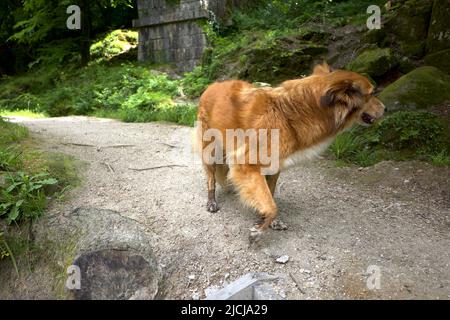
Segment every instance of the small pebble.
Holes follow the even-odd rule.
[[[284,255],[279,257],[276,259],[276,262],[282,264],[286,264],[289,260],[290,259],[288,255]]]

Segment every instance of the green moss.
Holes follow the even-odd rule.
[[[425,52],[425,41],[418,41],[414,43],[400,43],[402,53],[406,56],[408,57],[415,58],[422,58]]]
[[[439,51],[450,48],[450,25],[449,21],[450,13],[450,2],[443,0],[435,0],[434,2],[428,34],[427,43],[427,51],[431,53]]]
[[[91,45],[90,51],[91,55],[91,59],[98,61],[105,60],[110,60],[115,57],[123,54],[137,47],[138,41],[138,34],[136,31],[128,30],[123,30],[119,29],[111,32],[107,34],[102,38],[95,43]]]
[[[296,43],[287,37],[275,40],[275,45],[261,48],[252,48],[244,51],[246,57],[244,65],[241,66],[239,77],[251,81],[261,81],[275,84],[288,79],[297,78],[310,73],[314,61],[320,60],[327,51],[327,47],[308,42]]]
[[[368,74],[372,77],[376,78],[382,76],[396,66],[397,62],[389,48],[382,49],[378,48],[365,50],[357,56],[355,60],[351,61],[346,68],[352,71],[360,73],[364,73]]]
[[[440,104],[450,99],[450,77],[435,67],[426,66],[418,68],[402,77],[384,89],[379,98],[382,100],[389,110],[414,109],[425,109],[432,106]]]
[[[450,74],[450,49],[447,49],[430,54],[425,57],[424,61],[426,65],[433,66],[447,73],[448,74]]]
[[[430,21],[432,5],[432,1],[426,0],[408,0],[400,7],[396,14],[386,25],[389,32],[395,35],[396,42],[400,44],[400,48],[404,54],[410,57],[417,57],[419,58],[424,55],[425,43],[428,33],[428,28]]]
[[[406,74],[414,70],[416,67],[412,61],[407,57],[403,57],[399,59],[399,61],[398,70],[404,74]]]
[[[382,29],[376,29],[370,30],[364,35],[362,40],[367,43],[371,44],[375,44],[379,46],[380,47],[386,47],[388,43],[387,38],[387,34],[385,28],[380,28]]]
[[[306,27],[302,27],[296,35],[297,39],[306,41],[310,41],[314,43],[323,43],[330,38],[331,34],[329,32],[316,28]]]

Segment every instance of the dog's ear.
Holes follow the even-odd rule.
[[[361,89],[356,83],[350,80],[347,79],[336,82],[330,85],[321,98],[321,105],[325,107],[332,107],[336,105],[345,105],[351,107],[351,108],[356,107],[362,104],[363,96]]]
[[[313,71],[313,75],[325,75],[330,73],[334,71],[333,70],[324,60],[323,64],[320,64],[315,66]]]

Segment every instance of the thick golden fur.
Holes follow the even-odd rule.
[[[384,114],[384,106],[373,94],[374,87],[367,78],[355,73],[341,70],[333,71],[325,64],[316,66],[313,74],[306,78],[287,81],[274,88],[255,88],[252,84],[237,80],[215,83],[208,87],[200,99],[198,119],[201,123],[200,134],[211,128],[221,130],[225,138],[225,129],[279,129],[280,141],[279,151],[281,170],[289,163],[319,146],[324,150],[336,135],[355,123],[369,124]],[[279,173],[266,178],[260,174],[261,164],[232,165],[229,169],[228,165],[204,165],[208,178],[208,210],[213,212],[218,210],[215,198],[215,187],[216,181],[224,185],[228,180],[235,186],[244,202],[258,211],[263,219],[257,230],[262,231],[271,225],[277,214],[277,208],[273,196]],[[209,143],[203,141],[203,148]]]

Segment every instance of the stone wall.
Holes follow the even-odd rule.
[[[201,62],[203,51],[207,44],[207,39],[201,26],[201,22],[211,18],[226,21],[230,8],[238,3],[238,0],[137,0],[139,19],[133,21],[133,26],[139,29],[139,38],[138,57],[139,61],[150,61],[156,63],[170,63],[176,65],[177,69],[182,72],[191,70]]]

